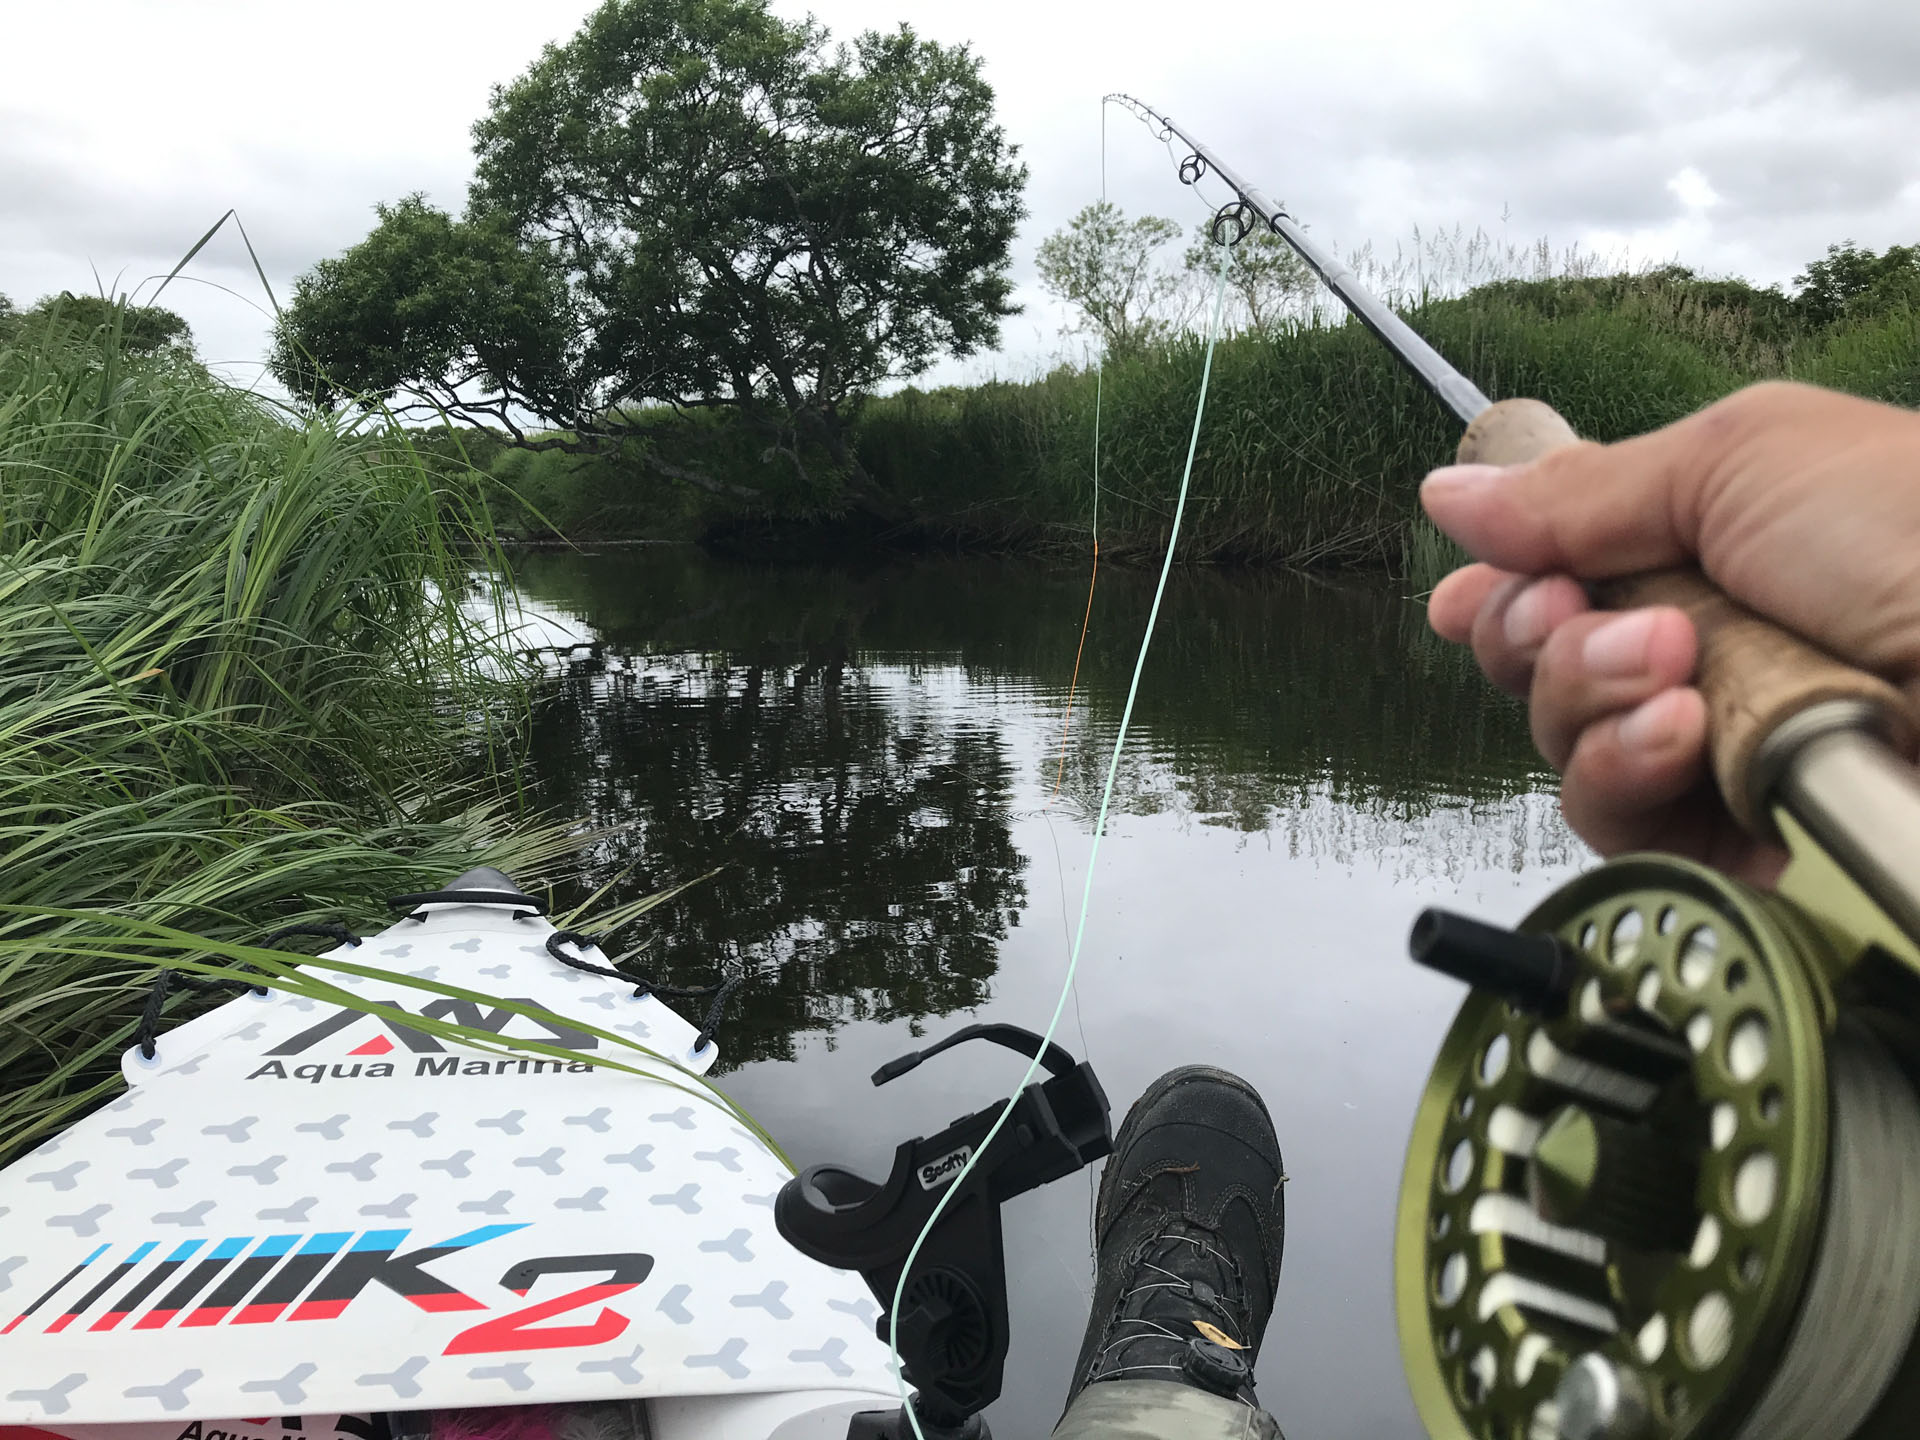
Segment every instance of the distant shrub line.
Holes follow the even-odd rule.
[[[1797,378],[1900,404],[1920,404],[1920,295],[1907,270],[1871,272],[1841,299],[1811,287],[1800,297],[1670,267],[1640,274],[1492,281],[1462,295],[1407,304],[1402,313],[1441,353],[1494,397],[1534,395],[1554,403],[1583,434],[1605,441],[1655,428],[1761,378]],[[1448,557],[1413,504],[1418,477],[1453,453],[1458,423],[1360,326],[1324,313],[1225,338],[1218,350],[1183,547],[1189,561],[1382,570],[1421,577]],[[1095,373],[1065,365],[1036,380],[899,392],[863,402],[853,435],[862,465],[913,517],[880,537],[891,543],[1012,551],[1084,550],[1092,511]],[[512,529],[589,538],[636,535],[693,538],[782,523],[790,528],[832,521],[834,513],[795,485],[774,514],[718,505],[709,494],[664,489],[623,458],[489,450],[479,460],[502,487],[497,508]],[[1200,339],[1180,334],[1111,358],[1104,369],[1100,466],[1102,555],[1151,556],[1164,544],[1173,489],[1186,448],[1203,356]],[[717,416],[692,426],[663,414],[650,442],[691,455],[716,475],[750,473],[764,487],[767,460]]]

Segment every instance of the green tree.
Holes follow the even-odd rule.
[[[1000,319],[1015,312],[1006,271],[1026,174],[993,117],[993,95],[972,52],[919,39],[908,27],[832,47],[822,27],[772,15],[766,0],[609,0],[567,44],[550,46],[520,78],[498,90],[475,131],[477,174],[464,219],[442,216],[416,199],[390,209],[368,241],[303,279],[281,328],[274,362],[284,381],[325,402],[348,390],[383,396],[411,392],[526,444],[605,449],[635,436],[648,463],[710,488],[727,488],[651,455],[639,408],[729,409],[763,437],[767,455],[819,497],[886,513],[898,508],[864,474],[846,438],[857,398],[882,382],[919,375],[942,354],[965,355],[997,344]],[[538,438],[532,425],[568,433]]]
[[[1047,237],[1040,246],[1037,262],[1042,289],[1073,306],[1078,313],[1077,328],[1097,336],[1109,355],[1135,350],[1176,330],[1185,278],[1162,264],[1159,253],[1181,233],[1174,221],[1152,215],[1129,219],[1119,207],[1104,199],[1082,209],[1065,228]]]
[[[1858,320],[1902,306],[1920,304],[1920,246],[1890,246],[1882,255],[1856,246],[1849,240],[1828,247],[1826,258],[1812,262],[1793,280],[1798,292],[1793,302],[1807,324],[1818,328],[1845,318]]]
[[[1267,333],[1278,327],[1290,310],[1296,310],[1313,293],[1318,279],[1306,263],[1280,236],[1259,223],[1231,248],[1227,284],[1235,314],[1233,327]],[[1193,286],[1211,295],[1219,262],[1218,250],[1212,238],[1210,222],[1200,223],[1183,262]]]
[[[59,321],[87,334],[118,333],[121,352],[133,355],[153,355],[163,353],[190,354],[193,346],[189,323],[175,312],[161,307],[133,305],[125,296],[109,297],[64,292],[43,298],[19,318],[26,321]]]
[[[492,424],[522,439],[526,415],[565,421],[574,369],[568,347],[576,329],[563,269],[549,247],[528,244],[496,214],[458,221],[416,194],[376,209],[380,222],[366,240],[296,279],[291,302],[276,331],[268,363],[290,391],[327,409],[363,396],[389,397],[404,389],[434,408]]]

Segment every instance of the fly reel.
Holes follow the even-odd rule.
[[[1630,855],[1563,886],[1511,933],[1431,910],[1414,927],[1415,957],[1475,985],[1446,1038],[1418,1110],[1399,1202],[1395,1267],[1400,1342],[1416,1405],[1434,1440],[1868,1440],[1920,1432],[1920,1360],[1911,1353],[1920,1301],[1920,1104],[1901,1062],[1912,1059],[1913,972],[1869,952],[1858,964],[1796,906],[1675,858]]]

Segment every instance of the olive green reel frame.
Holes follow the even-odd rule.
[[[1624,855],[1561,887],[1519,924],[1533,947],[1489,931],[1482,957],[1446,967],[1476,983],[1445,1040],[1417,1112],[1398,1204],[1394,1273],[1401,1349],[1416,1407],[1433,1440],[1877,1440],[1920,1435],[1920,1097],[1920,780],[1911,764],[1916,729],[1904,695],[1744,611],[1695,572],[1668,571],[1588,587],[1603,606],[1680,605],[1696,625],[1714,779],[1731,812],[1752,833],[1783,842],[1791,858],[1774,892],[1764,893],[1682,858]],[[1467,428],[1461,460],[1519,464],[1578,441],[1549,407],[1523,400],[1494,404]]]
[[[1522,922],[1521,931],[1556,937],[1575,962],[1561,1015],[1539,1015],[1486,992],[1469,996],[1446,1039],[1416,1117],[1398,1211],[1394,1284],[1404,1360],[1418,1411],[1434,1440],[1555,1440],[1565,1437],[1913,1436],[1920,1413],[1920,1365],[1910,1347],[1920,1292],[1892,1298],[1881,1313],[1858,1291],[1801,1334],[1807,1312],[1836,1306],[1813,1295],[1825,1226],[1844,1208],[1849,1235],[1826,1246],[1826,1289],[1845,1284],[1847,1254],[1876,1243],[1857,1215],[1920,1201],[1874,1188],[1915,1189],[1920,1110],[1901,1066],[1920,1054],[1914,1039],[1920,956],[1861,945],[1781,895],[1764,895],[1685,860],[1650,855],[1622,857],[1565,885]],[[1912,1255],[1875,1261],[1883,1277],[1911,1266]],[[1895,1134],[1872,1128],[1891,1095]],[[1845,1055],[1839,1108],[1829,1055]],[[1615,1393],[1594,1397],[1581,1388],[1595,1376]],[[1850,1156],[1869,1173],[1834,1175]]]

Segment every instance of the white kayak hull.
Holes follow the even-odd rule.
[[[498,1053],[296,995],[244,996],[161,1036],[152,1062],[128,1052],[129,1093],[0,1173],[0,1440],[10,1426],[96,1440],[283,1440],[275,1417],[308,1417],[301,1440],[363,1439],[362,1415],[612,1399],[645,1401],[654,1437],[844,1436],[849,1415],[898,1404],[889,1358],[871,1329],[878,1308],[858,1277],[804,1258],[775,1232],[771,1202],[791,1170],[699,1077],[715,1050],[693,1051],[695,1028],[656,998],[558,964],[547,951],[548,921],[494,905],[436,904],[353,947],[340,946],[307,970],[409,1014],[458,1021],[562,1051],[565,1056]],[[379,978],[328,972],[329,958],[516,1001],[543,1019]]]

